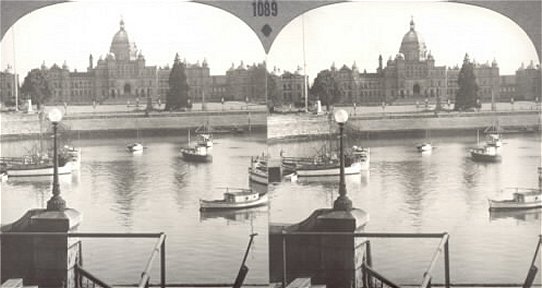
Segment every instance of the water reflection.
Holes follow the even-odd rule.
[[[497,221],[507,219],[514,219],[520,221],[529,222],[540,222],[541,218],[542,210],[540,207],[535,209],[516,210],[506,211],[489,211],[489,217],[490,221]],[[518,226],[521,223],[517,222]]]
[[[235,222],[249,222],[253,220],[260,215],[264,215],[268,213],[268,206],[263,206],[259,207],[245,209],[235,210],[210,211],[200,211],[200,221],[204,221],[212,219],[216,219],[220,218]]]
[[[370,213],[370,220],[366,227],[367,231],[420,232],[449,232],[453,239],[452,269],[458,282],[485,282],[483,275],[493,275],[495,271],[500,271],[498,277],[504,282],[513,282],[524,276],[524,270],[519,268],[523,260],[532,257],[532,251],[525,251],[526,243],[540,235],[541,211],[492,213],[488,222],[488,198],[493,198],[502,188],[514,186],[537,187],[536,169],[539,165],[540,157],[539,135],[515,135],[509,137],[503,151],[504,162],[483,164],[471,160],[467,151],[475,144],[472,138],[451,136],[433,137],[432,141],[440,145],[429,154],[420,154],[412,147],[421,139],[378,139],[361,141],[362,146],[371,148],[370,177],[359,176],[346,180],[348,195],[356,208],[360,208]],[[270,223],[296,223],[305,219],[314,209],[329,208],[337,196],[338,179],[326,179],[320,183],[317,178],[307,182],[299,178],[297,183],[282,182],[269,187],[273,196],[270,208]],[[416,267],[424,267],[428,258],[422,251],[400,241],[390,241],[390,246],[375,248],[375,256],[383,272],[394,276],[399,282],[408,283],[412,282],[410,277],[416,273]],[[311,140],[292,142],[285,141],[270,145],[269,150],[276,156],[281,149],[288,155],[301,156],[313,147],[320,147],[324,141]],[[406,251],[407,256],[397,260],[397,255]]]

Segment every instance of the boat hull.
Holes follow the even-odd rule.
[[[333,176],[337,176],[340,174],[340,170],[339,165],[335,167],[326,168],[318,169],[319,168],[311,169],[313,168],[308,169],[301,167],[297,168],[296,170],[298,177],[310,177]],[[362,169],[362,163],[356,162],[349,166],[344,168],[344,174],[349,175],[360,174]]]
[[[475,151],[471,151],[471,156],[474,161],[481,162],[500,162],[501,160],[501,156],[497,154],[488,154],[480,153]]]
[[[219,210],[225,210],[242,209],[256,207],[266,205],[268,202],[268,195],[266,194],[261,196],[257,199],[253,201],[241,202],[232,203],[221,200],[210,201],[208,200],[200,200],[200,211]]]
[[[542,206],[542,201],[536,201],[520,203],[513,201],[503,201],[489,200],[489,208],[491,211],[502,210],[513,210],[528,209],[541,208]]]
[[[183,151],[182,154],[183,159],[187,161],[194,162],[211,162],[212,160],[212,156],[208,154],[209,155],[203,155],[195,154],[188,152]]]
[[[251,182],[255,182],[260,184],[267,185],[268,183],[268,178],[266,173],[256,168],[249,168],[249,179]]]
[[[51,165],[23,165],[19,167],[12,167],[7,170],[8,177],[26,177],[47,176],[52,176],[54,172],[54,167]],[[72,165],[70,161],[63,166],[58,167],[58,174],[61,175],[71,174],[72,170]]]

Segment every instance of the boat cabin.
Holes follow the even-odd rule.
[[[253,192],[249,190],[245,191],[239,192],[228,192],[224,193],[224,197],[225,201],[231,203],[235,203],[253,201],[257,200],[259,198],[259,194]]]
[[[532,191],[530,192],[526,192],[520,193],[522,192],[514,193],[513,194],[513,198],[515,202],[519,203],[523,203],[540,201],[542,193],[541,195],[540,191]]]

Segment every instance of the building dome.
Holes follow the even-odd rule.
[[[426,47],[424,42],[421,36],[415,30],[415,25],[413,19],[411,19],[410,24],[410,29],[404,36],[402,40],[399,52],[405,55],[405,61],[416,61],[425,60],[426,54]]]
[[[114,36],[110,48],[110,52],[114,54],[117,60],[130,60],[130,44],[129,40],[128,35],[124,28],[124,22],[122,19],[120,22],[120,29]]]

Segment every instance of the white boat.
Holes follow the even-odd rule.
[[[255,207],[265,205],[268,203],[268,197],[267,193],[263,194],[256,192],[251,189],[233,188],[226,188],[226,192],[224,194],[224,198],[219,200],[200,200],[200,211],[216,210],[233,209],[241,209]]]
[[[211,148],[213,145],[213,138],[212,134],[199,134],[198,136],[197,145],[202,146],[206,146],[204,147]]]
[[[134,153],[139,153],[143,152],[144,146],[142,144],[138,143],[131,143],[133,144],[128,144],[127,147],[128,151]]]
[[[501,156],[499,152],[498,154],[497,148],[494,146],[487,146],[487,145],[482,147],[476,148],[470,150],[471,156],[474,161],[481,162],[497,162],[501,161]]]
[[[433,147],[431,143],[422,143],[418,145],[417,146],[417,150],[420,152],[428,152],[433,150]]]
[[[486,135],[486,145],[489,146],[494,146],[497,148],[499,148],[503,145],[500,134],[496,134],[493,133]]]
[[[488,199],[490,211],[503,210],[528,209],[537,208],[542,207],[542,190],[538,189],[520,188],[511,188],[512,190],[512,199],[496,200]]]
[[[205,145],[196,144],[195,146],[191,146],[191,143],[190,130],[188,130],[188,143],[187,147],[185,147],[181,148],[181,152],[182,156],[185,161],[196,162],[208,162],[212,161],[212,155],[209,150],[209,148]]]
[[[183,157],[184,160],[194,162],[208,162],[212,161],[212,154],[209,153],[207,147],[203,146],[196,145],[195,147],[189,147],[181,148],[181,153]]]
[[[9,177],[27,177],[48,176],[52,176],[54,172],[53,164],[49,163],[39,163],[35,164],[28,164],[14,165],[8,168],[7,173]],[[61,175],[71,174],[73,169],[72,168],[72,163],[69,161],[67,161],[58,167],[58,174]]]
[[[324,163],[308,164],[301,165],[296,168],[296,172],[299,177],[310,177],[333,176],[338,176],[340,173],[340,165],[338,161],[328,164]],[[361,168],[362,166],[360,162],[355,162],[348,165],[345,164],[344,173],[346,175],[360,174],[362,169]]]
[[[251,161],[251,167],[248,168],[249,177],[249,181],[254,182],[261,184],[266,185],[268,184],[268,180],[267,165],[265,160],[264,159],[260,160],[258,156],[256,159],[252,158]]]
[[[2,171],[1,173],[0,171],[0,182],[4,182],[8,179],[8,175],[6,171]]]
[[[351,154],[353,158],[358,160],[357,161],[361,164],[361,170],[364,171],[368,171],[370,168],[370,148],[366,147],[362,147],[354,146],[353,145]]]
[[[70,161],[72,165],[71,165],[73,170],[77,170],[80,168],[82,153],[80,148],[76,148],[72,146],[65,145],[65,146],[61,148],[59,153],[59,157],[65,161]]]

